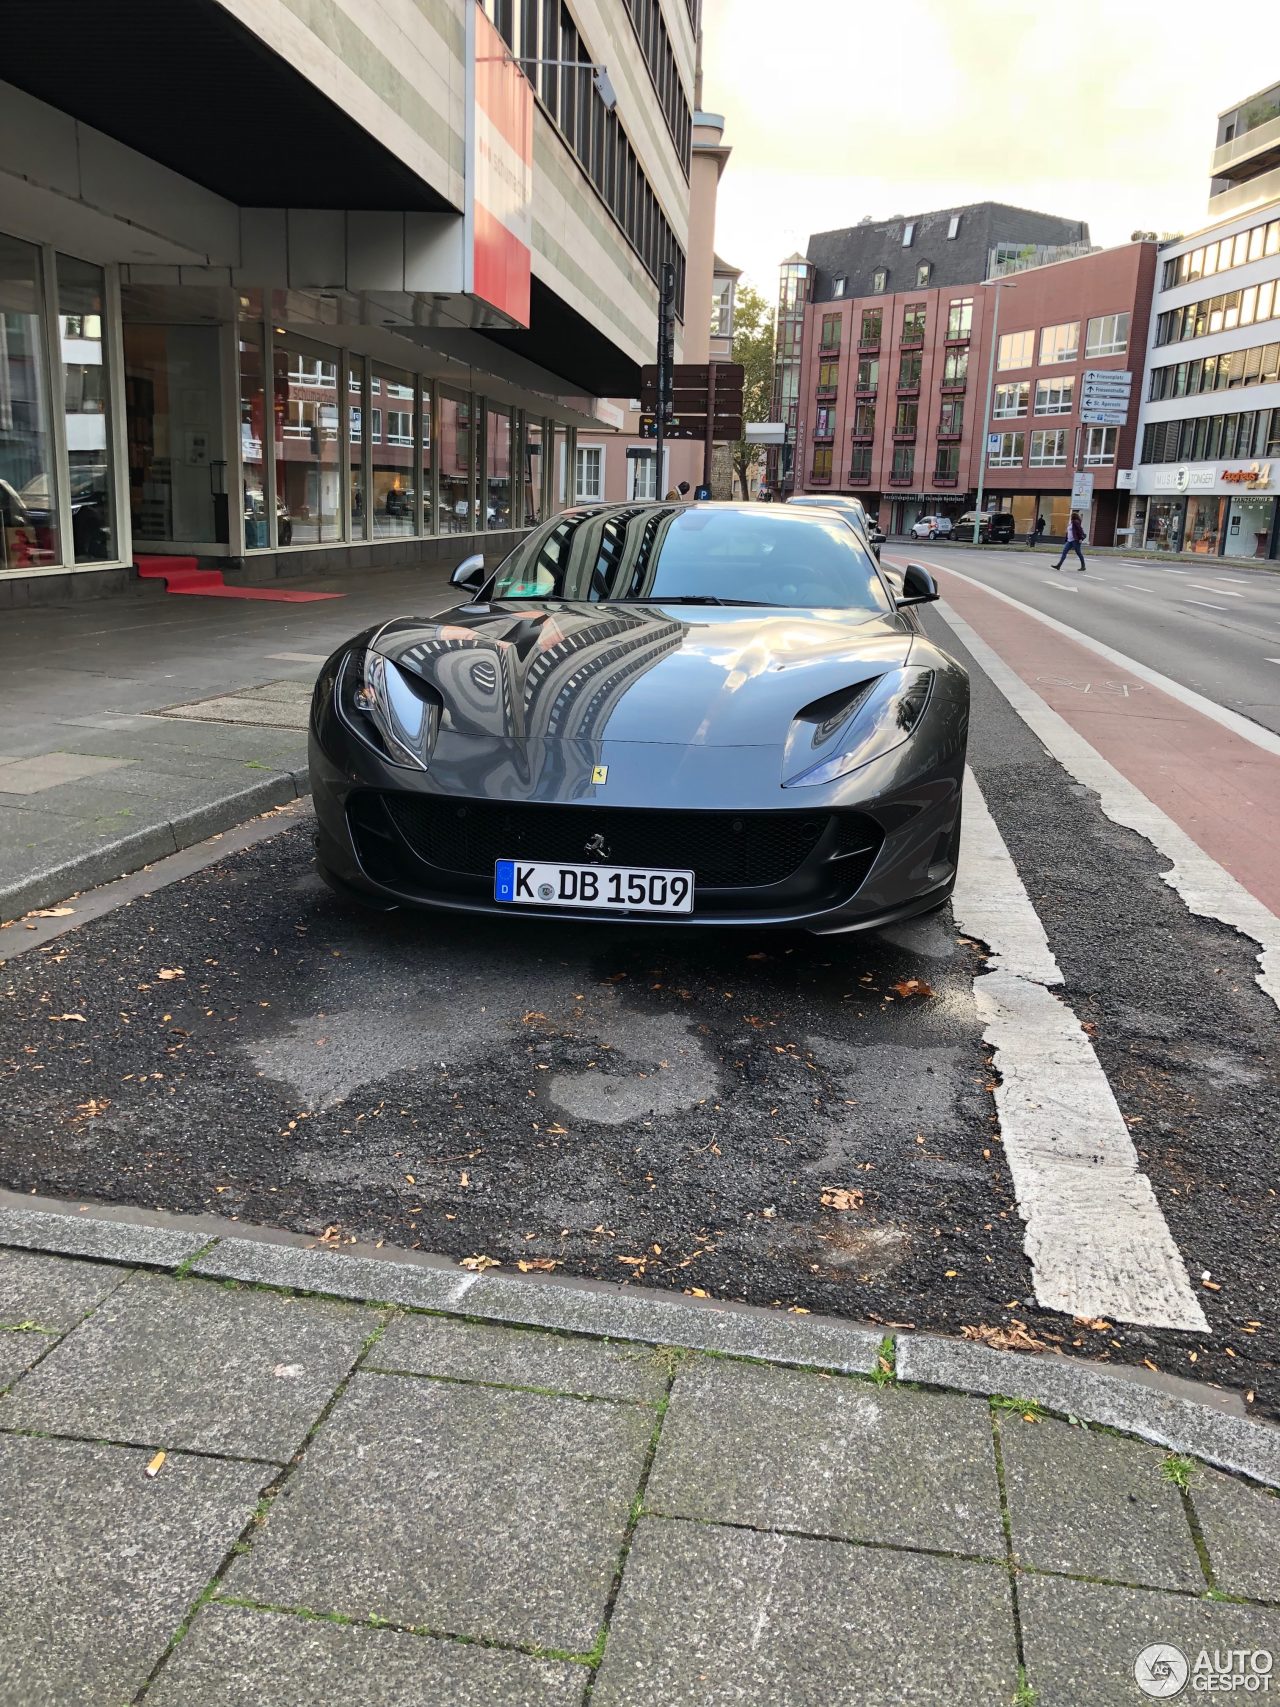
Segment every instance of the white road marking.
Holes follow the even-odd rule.
[[[1208,1326],[1149,1180],[1141,1171],[1133,1142],[1092,1044],[1069,1006],[1050,989],[1064,982],[1038,916],[972,774],[967,772],[960,869],[952,904],[959,928],[989,945],[993,969],[975,979],[974,997],[1002,1079],[995,1092],[1002,1142],[1026,1229],[1024,1248],[1032,1265],[1035,1296],[1041,1305],[1073,1316],[1108,1317],[1138,1324],[1204,1332]]]
[[[1130,583],[1121,583],[1126,587],[1146,593],[1150,590],[1148,586]]]
[[[928,566],[940,568],[1031,617],[1164,692],[1245,739],[1271,753],[1280,755],[1280,735],[1190,689],[1082,632],[995,588],[962,573],[950,566],[935,564]]]
[[[1220,585],[1205,585],[1198,583],[1189,583],[1199,590],[1216,592],[1221,596],[1227,596],[1231,597],[1242,598],[1244,595],[1232,592],[1225,587]]]
[[[1259,944],[1258,986],[1280,1007],[1280,920],[1101,755],[1055,711],[953,610],[946,608],[944,619],[1003,696],[1073,778],[1098,795],[1100,808],[1109,819],[1138,833],[1172,862],[1162,879],[1179,894],[1191,912],[1224,923]]]
[[[1264,661],[1268,661],[1276,664],[1280,664],[1280,658],[1268,658]]]
[[[1220,611],[1226,611],[1231,607],[1226,607],[1216,604],[1185,598],[1181,601],[1185,604],[1195,605],[1200,608],[1208,608]]]

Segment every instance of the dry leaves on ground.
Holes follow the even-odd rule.
[[[923,998],[932,997],[934,993],[932,986],[922,979],[913,977],[901,979],[891,987],[902,998],[919,997]]]
[[[178,967],[171,968],[161,968],[157,975],[160,980],[169,981],[180,979],[185,977],[185,969]]]
[[[483,1272],[489,1269],[501,1266],[499,1260],[484,1254],[475,1254],[459,1259],[459,1265],[475,1272]]]
[[[516,1266],[522,1272],[538,1271],[543,1272],[550,1272],[562,1265],[562,1259],[542,1258],[537,1258],[526,1260],[518,1260]]]
[[[71,906],[56,906],[34,910],[30,916],[36,918],[55,918],[69,916],[75,912]]]
[[[1003,1326],[963,1326],[961,1330],[962,1337],[976,1341],[994,1350],[1046,1351],[1050,1349],[1047,1343],[1035,1335],[1024,1322],[1015,1319]]]
[[[71,1012],[57,1015],[50,1014],[48,1017],[51,1022],[58,1022],[65,1021],[70,1022],[87,1023],[84,1014],[77,1012]]]
[[[825,1189],[822,1193],[821,1201],[824,1206],[841,1211],[861,1209],[864,1204],[864,1192],[857,1188],[841,1188],[834,1187]]]
[[[77,1106],[77,1112],[89,1118],[98,1116],[111,1106],[111,1100],[107,1098],[91,1098]]]

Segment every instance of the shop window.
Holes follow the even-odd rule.
[[[116,556],[112,459],[112,444],[106,348],[103,337],[105,275],[101,267],[61,254],[56,261],[59,322],[71,503],[70,519],[74,560],[78,563],[108,561]]]
[[[438,394],[439,434],[438,454],[441,531],[456,533],[471,533],[471,508],[473,439],[470,400],[441,390]]]
[[[336,361],[296,346],[289,338],[278,338],[273,348],[276,498],[276,523],[282,543],[286,532],[292,544],[332,543],[343,537],[340,497],[341,471]]]
[[[243,479],[243,508],[245,549],[252,550],[267,548],[271,543],[267,504],[264,436],[265,394],[261,327],[245,323],[239,330],[240,447]]]
[[[512,414],[509,409],[488,408],[486,412],[485,455],[485,527],[497,530],[510,529],[512,525],[511,502],[512,449],[513,443]]]
[[[0,569],[24,569],[62,561],[45,354],[39,251],[35,247],[0,234],[0,388]]]
[[[419,450],[419,461],[421,492],[421,527],[424,534],[431,535],[441,531],[437,500],[434,493],[433,463],[434,453],[434,432],[431,388],[426,381],[422,381],[419,395],[418,412],[421,440]]]
[[[371,436],[369,510],[374,539],[407,537],[416,534],[417,478],[417,413],[415,384],[411,376],[382,368],[373,369],[372,384],[385,400],[385,407],[371,411]]]
[[[523,451],[523,525],[531,528],[540,524],[543,512],[544,458],[543,453],[545,437],[544,425],[541,419],[527,419]]]
[[[347,456],[349,520],[348,538],[358,540],[367,537],[367,507],[365,500],[368,483],[365,461],[364,426],[365,405],[364,401],[365,359],[355,355],[348,366],[347,426]]]

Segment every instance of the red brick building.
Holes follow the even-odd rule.
[[[1110,543],[1128,505],[1121,474],[1134,468],[1144,353],[1154,284],[1156,243],[1138,242],[1036,266],[1013,267],[986,281],[812,301],[806,311],[796,432],[796,490],[856,494],[889,532],[904,532],[921,514],[959,515],[974,506],[982,452],[992,325],[1000,295],[990,431],[994,441],[984,480],[984,507],[1011,509],[1022,533],[1043,513],[1051,536],[1064,531],[1075,470],[1088,470],[1095,479],[1089,534],[1097,543]],[[1121,426],[1085,426],[1080,419],[1082,372],[1094,368],[1135,372],[1127,421]]]

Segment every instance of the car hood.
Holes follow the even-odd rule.
[[[785,744],[799,711],[905,663],[915,629],[896,613],[660,605],[511,602],[484,607],[462,607],[428,620],[405,618],[387,624],[370,638],[370,646],[437,690],[443,705],[442,728],[463,736],[669,743],[684,746],[756,746]]]

